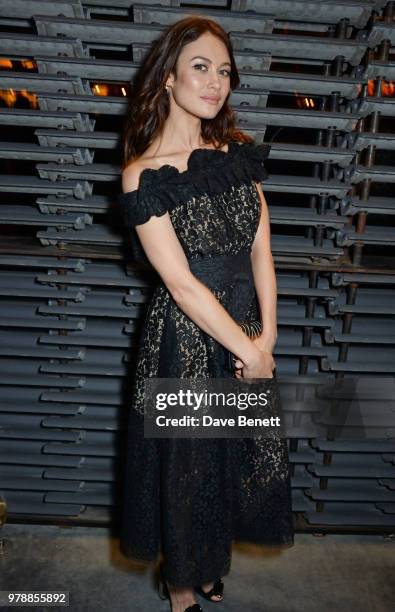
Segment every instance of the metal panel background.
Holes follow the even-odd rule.
[[[9,521],[100,524],[116,521],[125,444],[125,428],[139,327],[153,280],[131,261],[128,237],[121,226],[115,198],[120,191],[120,131],[127,106],[128,87],[148,47],[165,26],[192,12],[209,15],[230,32],[242,85],[230,98],[240,125],[259,142],[272,143],[265,192],[271,215],[274,254],[279,284],[279,339],[275,354],[279,379],[289,404],[302,401],[310,383],[373,376],[390,381],[395,373],[394,273],[395,85],[393,2],[377,1],[266,0],[200,1],[200,8],[172,0],[154,3],[125,0],[53,1],[3,0],[0,6],[1,91],[0,310],[0,446],[0,494],[6,502]],[[295,422],[289,440],[296,528],[302,531],[393,531],[395,523],[395,440],[388,435],[374,441],[313,438]],[[383,411],[379,423],[383,432],[391,432],[393,414]],[[292,382],[293,397],[286,395]]]

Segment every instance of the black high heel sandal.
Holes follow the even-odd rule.
[[[163,568],[162,563],[159,566],[159,578],[158,591],[159,597],[163,600],[167,599],[171,602],[170,598],[170,594],[163,573]],[[204,612],[200,605],[197,603],[187,607],[184,612]]]
[[[196,592],[207,600],[213,603],[219,603],[223,601],[223,596],[224,584],[219,577],[212,587],[209,591],[205,592],[201,586],[194,586]],[[214,599],[210,599],[214,596],[217,596],[221,598],[216,600]]]

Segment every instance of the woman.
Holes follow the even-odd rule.
[[[272,545],[293,543],[293,534],[288,454],[285,440],[262,438],[160,439],[143,437],[144,380],[150,378],[219,378],[232,376],[225,367],[229,351],[236,356],[236,378],[272,378],[275,365],[272,353],[276,340],[276,282],[271,252],[268,211],[260,183],[267,175],[263,162],[271,146],[255,144],[252,139],[235,128],[235,117],[228,103],[230,91],[240,84],[229,37],[216,22],[194,16],[181,20],[166,30],[149,52],[131,97],[131,107],[126,126],[121,203],[126,226],[130,229],[135,259],[151,264],[160,278],[148,305],[139,342],[133,394],[131,399],[121,538],[121,550],[130,558],[151,562],[162,552],[162,590],[171,600],[172,612],[196,612],[201,609],[193,593],[197,592],[210,601],[222,601],[223,576],[229,573],[233,539]],[[252,341],[236,322],[256,318],[262,321],[263,333]]]

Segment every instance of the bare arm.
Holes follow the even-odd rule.
[[[255,286],[259,303],[263,332],[260,337],[259,342],[260,346],[271,352],[275,345],[277,338],[277,286],[274,266],[271,248],[271,238],[269,214],[267,204],[260,184],[256,183],[257,188],[261,201],[261,211],[260,220],[252,248],[251,259]]]
[[[152,216],[147,222],[136,226],[136,231],[149,261],[159,274],[179,308],[197,325],[240,359],[251,368],[262,367],[261,353],[257,346],[250,340],[217,299],[207,286],[194,276],[189,267],[188,261],[171,222],[170,215],[166,213],[160,217]],[[122,187],[124,192],[133,191],[139,187],[139,176],[142,169],[137,160],[125,168],[122,174]],[[251,377],[261,375],[256,369]]]

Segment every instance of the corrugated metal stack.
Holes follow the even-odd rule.
[[[116,517],[136,342],[153,279],[131,261],[128,240],[121,224],[115,196],[120,192],[121,126],[127,107],[127,88],[151,43],[166,26],[191,13],[207,14],[230,32],[242,85],[230,96],[240,126],[258,141],[272,143],[265,192],[271,211],[273,246],[279,285],[279,340],[275,354],[287,417],[296,524],[299,530],[393,531],[395,524],[394,416],[391,389],[395,369],[394,278],[394,165],[395,69],[391,58],[395,37],[392,1],[244,0],[200,2],[201,8],[170,0],[157,4],[127,0],[53,1],[2,0],[0,11],[2,161],[0,222],[2,226],[0,251],[1,425],[0,493],[6,500],[9,520],[34,520],[100,524]],[[334,408],[347,404],[347,416],[340,427],[330,414],[319,431],[312,426],[318,405],[317,390],[329,383],[341,391]],[[345,380],[356,384],[340,386]]]

